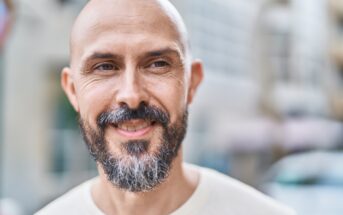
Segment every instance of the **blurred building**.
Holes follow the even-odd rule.
[[[338,0],[329,0],[330,20],[330,41],[329,45],[330,57],[333,63],[332,68],[335,72],[335,87],[332,91],[331,96],[331,102],[334,115],[339,119],[343,119],[343,2]]]
[[[258,45],[259,45],[258,60],[262,79],[263,93],[263,104],[266,112],[273,113],[280,116],[295,115],[307,115],[328,116],[330,111],[327,99],[326,86],[327,79],[330,78],[330,68],[327,49],[328,35],[327,11],[326,0],[317,0],[313,1],[309,0],[298,1],[284,0],[276,0],[274,1],[266,1],[263,6],[261,12]]]
[[[16,3],[17,14],[15,26],[7,48],[5,63],[6,63],[4,106],[4,143],[1,170],[1,197],[15,200],[20,206],[24,208],[25,214],[31,214],[48,201],[79,181],[89,177],[90,163],[82,142],[76,132],[68,122],[68,116],[73,121],[75,117],[69,115],[69,110],[59,84],[60,71],[62,67],[68,65],[68,40],[72,22],[81,7],[86,1],[61,1],[41,0],[37,1],[19,0]],[[62,120],[65,121],[62,126],[58,123]]]
[[[331,24],[329,2],[325,0],[301,0],[230,1],[208,0],[196,4],[185,1],[182,6],[186,21],[190,29],[193,52],[195,56],[205,61],[205,81],[191,109],[191,135],[188,135],[190,144],[185,144],[187,157],[197,162],[214,167],[230,174],[250,184],[258,185],[258,179],[270,163],[288,153],[305,150],[318,149],[333,149],[342,146],[342,127],[339,116],[333,103],[333,98],[340,90],[341,83],[336,77],[340,74],[335,68],[328,44],[332,41],[330,33],[336,27]]]
[[[343,42],[342,8],[340,0],[243,0],[239,1],[213,0],[196,1],[172,0],[183,16],[190,32],[192,50],[194,57],[202,59],[205,65],[205,79],[190,109],[190,127],[184,144],[186,160],[219,169],[253,185],[258,185],[258,178],[272,162],[287,153],[301,149],[322,148],[336,148],[340,143],[341,124],[337,120],[343,119],[343,96],[342,92],[343,51],[339,48]],[[5,96],[4,104],[5,114],[5,133],[3,165],[0,170],[2,176],[1,197],[14,199],[30,214],[69,188],[96,174],[94,164],[89,157],[78,131],[75,114],[60,87],[59,80],[60,70],[68,64],[68,38],[72,22],[86,0],[18,0],[18,18],[6,55]]]

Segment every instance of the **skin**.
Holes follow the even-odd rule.
[[[122,105],[127,105],[131,108],[137,108],[141,102],[156,106],[169,113],[171,123],[175,122],[191,103],[197,88],[203,79],[203,71],[201,61],[191,60],[187,42],[187,35],[183,22],[176,10],[168,1],[162,0],[92,0],[86,6],[77,19],[73,28],[71,38],[71,66],[63,69],[61,79],[62,86],[74,108],[92,127],[96,128],[96,119],[99,113],[108,110],[114,110]],[[173,162],[169,176],[166,181],[151,191],[142,193],[133,193],[116,188],[106,178],[101,166],[98,165],[99,177],[92,189],[92,197],[98,208],[106,214],[169,214],[184,204],[194,191],[199,181],[199,175],[197,171],[184,166],[182,160],[182,148]],[[162,129],[159,125],[149,126],[146,132],[126,135],[115,128],[106,128],[105,137],[108,142],[111,153],[118,155],[125,156],[118,145],[119,142],[137,138],[149,140],[150,144],[147,153],[153,153],[160,142]],[[143,122],[137,120],[126,122],[126,126],[136,126]]]

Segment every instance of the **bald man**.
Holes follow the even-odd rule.
[[[201,62],[191,59],[186,29],[181,17],[173,6],[166,0],[91,0],[85,7],[77,19],[72,30],[70,67],[62,69],[62,86],[72,105],[79,114],[79,122],[85,143],[97,164],[99,176],[80,185],[48,205],[36,214],[63,215],[74,214],[115,215],[196,215],[215,214],[238,215],[256,214],[265,215],[293,215],[293,211],[277,203],[255,190],[237,181],[212,170],[183,163],[181,144],[186,133],[188,108],[203,77],[203,70]]]

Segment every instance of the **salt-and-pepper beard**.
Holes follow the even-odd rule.
[[[187,125],[188,112],[186,109],[174,124],[170,124],[169,115],[158,108],[153,106],[147,106],[143,104],[137,109],[133,110],[125,106],[114,112],[105,112],[100,114],[97,119],[97,129],[93,129],[87,122],[80,117],[79,122],[84,140],[92,156],[102,167],[109,181],[118,188],[132,192],[145,192],[151,190],[164,181],[167,177],[171,168],[172,162],[177,155],[180,146],[185,136]],[[113,143],[119,145],[126,154],[116,155],[110,152],[108,143],[105,139],[105,128],[116,123],[124,122],[132,119],[138,119],[149,120],[157,122],[159,126],[162,126],[163,131],[156,151],[152,154],[147,152],[150,142],[147,140],[137,140],[120,143]]]

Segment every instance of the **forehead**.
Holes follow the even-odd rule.
[[[76,61],[80,60],[92,52],[101,51],[109,51],[113,49],[121,52],[133,49],[137,51],[151,48],[156,49],[174,46],[178,49],[184,50],[182,39],[182,34],[179,29],[175,18],[159,5],[150,1],[142,1],[120,0],[115,4],[110,0],[94,0],[82,11],[75,24],[73,29],[71,41],[71,53],[72,61]],[[111,5],[105,3],[111,2]]]

